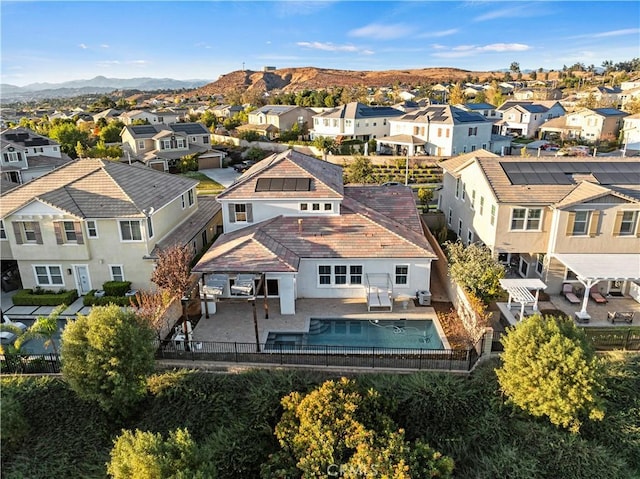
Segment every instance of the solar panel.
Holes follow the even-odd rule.
[[[137,125],[135,126],[131,126],[131,128],[135,134],[154,134],[157,132],[154,126],[150,125]]]
[[[632,174],[621,172],[611,172],[603,173],[597,172],[599,173],[594,173],[594,176],[600,184],[608,185],[621,184],[635,185],[640,184],[640,173],[636,172]]]
[[[187,134],[207,134],[208,132],[204,126],[198,123],[186,123],[182,124],[173,124],[169,127],[174,131],[179,132],[183,132]]]
[[[258,178],[255,189],[256,192],[275,191],[310,191],[311,183],[311,178]]]

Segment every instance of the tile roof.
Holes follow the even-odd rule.
[[[2,148],[11,145],[21,148],[30,147],[52,146],[61,145],[54,140],[42,135],[38,134],[27,128],[18,127],[6,129],[0,132],[0,144]]]
[[[599,164],[598,168],[608,165],[614,168],[616,164],[633,168],[637,164],[640,171],[640,162],[631,158],[609,157],[605,163],[600,157],[580,157],[580,159],[559,157],[537,158],[532,162],[531,158],[515,157],[480,157],[476,159],[497,199],[500,203],[520,204],[554,205],[566,197],[580,184],[575,174],[582,173],[580,169],[590,163]],[[569,175],[569,181],[565,184],[513,184],[506,173],[503,164],[513,162],[538,164],[545,163],[554,163],[564,165],[565,173]],[[634,184],[626,184],[621,185],[605,184],[608,188],[636,198],[640,192],[640,188],[636,191]],[[640,174],[636,183],[640,184]]]
[[[460,167],[475,159],[477,157],[498,157],[498,155],[483,149],[459,155],[447,160],[440,162],[439,165],[446,171],[450,173],[454,176],[458,176],[457,171]]]
[[[131,165],[99,159],[81,159],[69,163],[8,192],[3,192],[0,204],[0,216],[4,217],[34,200],[39,200],[81,218],[143,217],[142,211],[152,207],[157,210],[197,184],[197,180],[163,173],[143,166]]]
[[[485,123],[491,121],[479,113],[448,105],[430,105],[407,113],[397,119],[392,121],[417,123],[462,124],[460,123],[480,122]]]
[[[612,193],[616,196],[622,196],[626,199],[633,202],[638,202],[638,199],[626,195],[622,195],[618,192],[607,187],[587,181],[583,181],[576,186],[569,194],[555,204],[556,208],[563,208],[568,207],[598,198]]]
[[[194,268],[195,272],[282,271],[297,271],[300,259],[425,258],[437,259],[435,254],[424,236],[411,189],[403,186],[395,187],[365,186],[359,187],[346,186],[340,215],[293,217],[280,216],[221,236]]]
[[[160,241],[156,244],[150,255],[152,257],[157,257],[160,250],[170,247],[177,244],[182,246],[190,243],[193,238],[200,233],[203,229],[221,209],[221,206],[214,197],[199,196],[197,201],[198,205],[197,211],[187,218]]]
[[[317,114],[316,117],[331,118],[360,119],[358,118],[373,118],[396,117],[405,113],[392,107],[382,106],[370,106],[357,102],[352,102],[330,110]]]
[[[273,198],[275,193],[282,198],[342,198],[343,192],[342,167],[309,156],[293,150],[286,150],[285,152],[274,154],[257,163],[247,170],[237,181],[218,196],[219,199],[229,200],[255,198]],[[304,178],[311,178],[311,190],[307,192],[293,191],[281,191],[276,193],[268,191],[256,192],[256,186],[259,178],[275,178],[293,177]]]

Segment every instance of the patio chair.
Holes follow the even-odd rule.
[[[24,323],[15,321],[13,321],[6,315],[2,315],[2,320],[3,324],[12,326],[18,328],[22,331],[24,332],[27,328],[27,327]]]
[[[579,304],[581,300],[577,297],[573,291],[573,287],[570,283],[567,283],[563,284],[562,294],[570,303],[575,304]]]
[[[597,285],[593,285],[590,289],[589,293],[592,300],[593,299],[596,303],[600,304],[606,304],[608,300],[601,294],[597,287]]]

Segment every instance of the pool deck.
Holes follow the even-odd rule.
[[[393,312],[368,312],[365,299],[296,299],[296,315],[280,315],[279,299],[268,299],[269,318],[265,319],[264,300],[260,297],[256,302],[258,332],[261,344],[265,343],[269,332],[308,332],[310,318],[334,318],[367,320],[371,319],[408,320],[433,320],[434,324],[443,340],[444,347],[448,349],[448,344],[438,321],[436,313],[432,307],[415,305],[413,301],[408,301],[407,309],[403,309],[403,302],[395,302]],[[201,318],[193,330],[193,341],[201,341],[255,343],[256,339],[253,320],[253,311],[249,301],[237,301],[231,302],[223,301],[216,303],[216,313],[207,318],[203,307]]]

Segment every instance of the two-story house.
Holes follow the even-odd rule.
[[[236,114],[240,113],[245,109],[240,105],[218,105],[208,109],[216,116],[217,120],[221,122],[236,115]]]
[[[239,131],[244,130],[252,130],[260,132],[271,139],[276,138],[280,132],[291,131],[296,124],[302,130],[309,129],[314,112],[309,108],[292,105],[266,105],[248,113],[248,124],[238,128]]]
[[[130,280],[134,289],[152,289],[151,277],[157,247],[176,243],[191,246],[197,254],[215,236],[216,221],[220,222],[219,205],[214,199],[196,198],[197,181],[180,176],[165,174],[142,166],[97,159],[77,160],[2,194],[0,199],[2,260],[16,260],[24,288],[75,289],[82,295],[93,289],[100,289],[104,282],[114,280]]]
[[[640,151],[640,113],[631,115],[624,118],[624,123],[622,133],[623,151],[627,154],[633,152],[635,153]]]
[[[542,138],[557,136],[563,139],[580,139],[589,142],[594,142],[606,140],[616,140],[623,125],[624,118],[629,115],[619,110],[611,108],[606,108],[590,109],[586,108],[581,110],[567,114],[559,118],[550,121],[541,126],[540,133]]]
[[[160,111],[134,110],[121,113],[119,119],[126,125],[132,125],[134,121],[139,120],[145,121],[149,124],[153,125],[158,124],[166,124],[175,123],[179,121],[183,113],[166,110]]]
[[[392,301],[399,295],[415,296],[417,290],[430,291],[430,264],[436,257],[425,236],[411,189],[403,186],[344,186],[342,167],[290,150],[270,156],[254,165],[237,181],[217,197],[222,206],[224,233],[202,257],[193,270],[204,274],[203,283],[208,284],[208,278],[222,277],[222,284],[218,286],[221,297],[233,297],[233,284],[242,275],[265,276],[268,296],[279,298],[281,314],[295,314],[297,298],[366,298],[370,307],[392,307]],[[367,293],[373,286],[380,295],[373,298]]]
[[[492,121],[497,121],[500,117],[496,110],[496,106],[489,103],[481,102],[483,103],[473,103],[457,104],[453,106],[470,112],[482,114],[486,118]]]
[[[448,225],[464,243],[481,242],[492,250],[504,263],[514,265],[521,277],[541,277],[551,293],[560,293],[563,282],[593,281],[605,293],[626,293],[632,281],[640,280],[640,160],[619,157],[593,158],[542,157],[534,159],[519,157],[497,157],[485,151],[453,158],[443,162],[443,187],[439,200],[439,207],[444,213]],[[589,277],[585,277],[583,270],[573,272],[572,267],[586,262],[591,265]],[[619,269],[617,276],[610,271],[613,264]]]
[[[201,123],[175,123],[167,125],[127,125],[121,130],[121,135],[125,157],[137,160],[152,168],[162,171],[168,171],[170,166],[174,165],[177,160],[186,155],[198,154],[199,169],[208,168],[220,168],[225,154],[211,149],[210,134],[209,130]]]
[[[566,113],[564,108],[558,101],[507,101],[497,108],[496,112],[500,115],[501,119],[495,123],[496,127],[496,133],[503,135],[508,135],[523,136],[527,138],[533,138],[544,123],[554,118],[560,117]]]
[[[13,128],[5,130],[0,133],[0,148],[1,152],[0,169],[0,176],[7,181],[20,184],[28,181],[69,162],[72,159],[61,151],[60,144],[51,139],[24,128]]]
[[[440,156],[448,156],[481,149],[492,149],[496,148],[501,151],[502,144],[493,145],[492,134],[492,127],[493,123],[480,113],[471,112],[449,105],[432,105],[405,114],[399,118],[390,120],[390,136],[378,140],[378,146],[391,145],[396,148],[396,153],[412,155],[417,153]],[[505,139],[507,147],[510,143],[510,139]]]
[[[313,138],[320,137],[332,138],[339,142],[343,140],[355,139],[366,142],[375,138],[382,138],[389,135],[390,129],[390,120],[400,117],[404,112],[391,107],[381,106],[370,106],[357,102],[352,102],[336,108],[319,113],[313,116],[313,128],[311,133]]]

